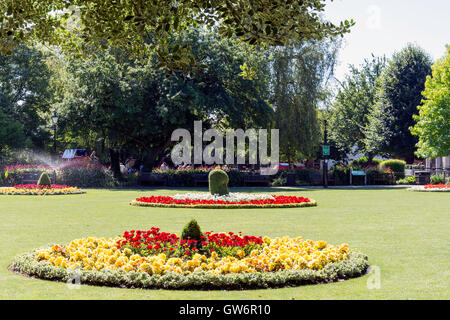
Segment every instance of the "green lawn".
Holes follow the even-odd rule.
[[[89,190],[85,195],[53,196],[0,196],[0,299],[292,299],[449,299],[449,269],[450,255],[449,246],[450,194],[411,192],[401,189],[331,189],[327,190],[317,189],[290,190],[289,194],[302,195],[318,200],[318,206],[311,208],[220,210],[147,208],[129,206],[128,202],[140,195],[157,194],[173,194],[184,190]],[[63,244],[73,239],[87,236],[112,237],[131,229],[145,229],[156,225],[164,231],[179,233],[187,221],[192,218],[197,219],[204,231],[241,231],[245,234],[274,236],[297,235],[316,240],[322,239],[334,244],[346,243],[368,255],[370,264],[380,268],[381,288],[369,290],[367,286],[368,276],[331,284],[306,286],[291,288],[244,291],[190,291],[144,290],[83,286],[79,290],[70,289],[63,283],[32,279],[8,272],[7,267],[15,255],[53,243]],[[288,190],[254,188],[252,192],[287,192]]]

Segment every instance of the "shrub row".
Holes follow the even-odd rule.
[[[59,170],[44,169],[40,167],[29,168],[19,168],[12,170],[6,170],[4,169],[0,170],[0,186],[12,186],[23,183],[22,175],[26,173],[36,173],[47,172],[51,180],[51,183],[79,187],[114,187],[119,185],[119,183],[113,176],[110,170],[103,167],[84,167],[66,168]],[[56,174],[56,180],[55,177],[55,172]]]
[[[35,251],[16,257],[8,269],[12,271],[41,279],[67,282],[74,279],[79,280],[81,284],[129,288],[154,289],[213,290],[234,290],[284,287],[333,282],[356,277],[363,275],[368,269],[368,257],[358,252],[351,252],[349,259],[326,265],[322,270],[303,270],[289,271],[244,273],[234,274],[222,274],[216,275],[206,272],[196,272],[186,275],[169,272],[163,275],[150,275],[144,272],[113,270],[90,271],[84,270],[74,271],[61,267],[56,267],[45,261],[37,261]]]

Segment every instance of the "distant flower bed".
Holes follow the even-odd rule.
[[[231,193],[224,196],[212,195],[208,193],[189,193],[185,194],[178,194],[174,196],[158,196],[140,197],[130,203],[131,205],[140,206],[167,207],[202,208],[267,208],[274,207],[278,208],[285,207],[308,207],[317,205],[316,201],[304,197],[279,195],[239,193]]]
[[[300,285],[330,282],[362,275],[368,267],[367,256],[351,250],[347,244],[334,246],[324,241],[305,240],[300,237],[292,238],[288,237],[278,238],[248,236],[232,233],[205,233],[200,243],[182,239],[176,234],[160,232],[159,228],[152,228],[147,231],[127,231],[122,236],[110,239],[92,237],[74,240],[64,246],[58,245],[38,250],[15,258],[10,268],[14,271],[45,279],[66,281],[77,272],[82,284],[86,284],[141,288],[187,289],[238,289],[280,287],[288,285]]]
[[[60,185],[52,184],[51,187],[33,184],[29,184],[25,185],[16,185],[13,187],[6,187],[0,188],[0,194],[9,195],[55,195],[74,194],[78,194],[85,193],[85,191],[81,190],[76,187],[72,187],[65,185]]]
[[[433,192],[449,192],[450,190],[450,184],[446,184],[441,183],[437,184],[427,184],[423,186],[416,186],[408,189],[408,190],[413,191]]]

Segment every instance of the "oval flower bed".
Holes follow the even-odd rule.
[[[76,187],[72,187],[64,185],[58,185],[52,184],[51,187],[33,184],[28,184],[26,185],[16,185],[13,187],[6,187],[0,188],[0,194],[9,195],[57,195],[78,194],[85,193],[85,191],[81,190]]]
[[[347,244],[335,246],[323,241],[304,240],[300,237],[292,238],[288,237],[276,238],[247,236],[231,233],[205,233],[199,241],[191,240],[183,240],[176,234],[165,233],[156,228],[146,231],[126,231],[123,236],[110,239],[92,237],[74,240],[65,246],[55,245],[16,257],[9,269],[30,276],[51,280],[66,281],[78,275],[81,284],[86,284],[138,288],[193,289],[242,289],[278,287],[331,282],[363,275],[368,267],[367,257],[360,253],[350,250]]]
[[[427,184],[423,186],[417,186],[409,188],[408,190],[412,191],[416,191],[435,192],[449,192],[450,190],[450,184],[446,184],[440,183],[438,184]]]
[[[317,205],[316,201],[303,197],[279,195],[240,193],[230,193],[224,196],[212,195],[209,193],[188,193],[184,194],[177,194],[173,196],[158,196],[140,197],[130,203],[132,205],[138,206],[186,208],[213,208],[217,209],[226,208],[268,208],[299,207],[309,207]]]

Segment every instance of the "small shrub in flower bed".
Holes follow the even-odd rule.
[[[76,187],[74,187],[63,185],[51,184],[51,186],[44,185],[30,184],[25,185],[16,185],[13,187],[6,187],[0,188],[0,194],[7,195],[57,195],[78,194],[85,193],[85,191],[81,190]]]
[[[143,288],[188,289],[243,289],[277,287],[330,282],[363,275],[368,267],[367,257],[360,253],[350,250],[347,244],[335,246],[323,241],[304,240],[300,237],[294,238],[287,237],[279,238],[244,236],[240,234],[206,232],[200,249],[192,250],[197,247],[188,241],[184,242],[178,235],[161,232],[157,227],[146,231],[127,231],[123,236],[110,239],[92,237],[74,240],[65,246],[55,245],[16,257],[9,270],[44,279],[66,281],[75,274],[79,276],[82,284]]]
[[[434,192],[450,192],[450,184],[445,184],[442,183],[438,184],[427,184],[423,186],[417,186],[410,188],[408,188],[408,190],[413,191]]]
[[[268,208],[299,207],[309,207],[317,205],[316,201],[304,197],[279,195],[239,193],[231,193],[221,196],[208,193],[189,193],[185,194],[178,194],[174,196],[158,196],[140,197],[130,203],[131,205],[138,206],[161,207],[186,208],[213,208],[217,209],[246,208]]]

